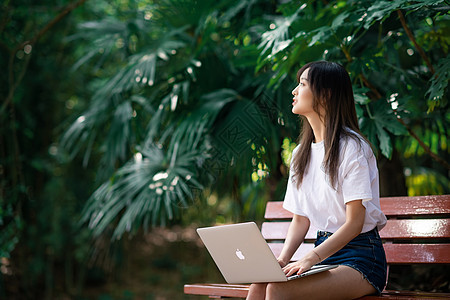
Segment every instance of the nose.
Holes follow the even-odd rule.
[[[292,95],[294,95],[294,97],[297,93],[298,86],[296,87],[292,90]]]

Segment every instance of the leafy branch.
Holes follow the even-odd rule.
[[[400,122],[407,130],[410,135],[415,139],[416,139],[420,146],[424,149],[426,153],[436,161],[444,166],[449,170],[450,170],[450,164],[446,161],[431,151],[430,147],[427,146],[417,135],[412,129],[407,126],[401,117],[397,117],[398,122]]]
[[[368,87],[374,95],[374,99],[376,100],[382,98],[382,96],[381,94],[376,88],[367,78],[363,73],[360,73],[358,76],[366,87]],[[347,62],[351,63],[353,60],[352,56],[351,56],[349,51],[345,45],[341,44],[340,47],[345,56],[347,60]]]
[[[419,144],[430,157],[450,170],[450,164],[446,161],[434,153],[432,151],[404,121],[397,113],[396,118],[398,122],[404,126],[407,131]],[[429,59],[423,50],[417,42],[414,36],[408,26],[404,17],[403,13],[398,9],[397,12],[403,27],[407,34],[409,38],[413,43],[417,50],[425,61],[432,74],[436,73]],[[365,86],[369,88],[373,94],[373,100],[377,100],[383,97],[375,86],[366,78],[364,74],[360,73],[358,76],[361,80]],[[344,55],[349,63],[353,61],[353,59],[349,51],[345,45],[341,43],[340,47]]]
[[[419,144],[430,157],[450,170],[450,164],[440,157],[434,153],[432,151],[418,136],[404,121],[397,113],[397,121],[405,127],[405,128],[411,136],[415,139],[416,139]],[[370,82],[363,74],[359,74],[359,76],[363,82],[374,94],[373,100],[377,100],[381,98],[382,97],[379,91]],[[352,60],[350,55],[348,52],[345,54],[346,49],[345,48],[341,48],[343,51],[347,59],[348,59],[350,58],[349,62],[353,61]]]
[[[17,51],[24,48],[28,45],[32,47],[37,43],[40,38],[67,15],[72,11],[83,4],[87,0],[79,0],[75,2],[68,5],[54,18],[48,23],[34,36],[29,40],[22,42],[12,49],[5,45],[2,46],[8,50],[9,54],[8,68],[9,86],[9,90],[4,102],[0,110],[0,114],[2,114],[6,108],[12,101],[15,91],[20,84],[26,72],[31,55],[31,53],[26,56],[25,62],[18,76],[15,81],[13,68],[16,55]]]
[[[422,48],[417,42],[410,28],[409,27],[401,10],[397,10],[397,13],[399,17],[401,23],[408,37],[414,45],[416,49],[419,53],[422,58],[423,58],[429,69],[432,74],[435,74],[435,70],[428,57]]]
[[[16,107],[13,102],[15,94],[27,72],[31,57],[31,52],[32,48],[39,40],[44,35],[69,13],[87,0],[80,0],[67,6],[54,18],[40,30],[29,40],[20,43],[12,49],[8,47],[5,43],[0,42],[0,46],[8,58],[7,76],[7,92],[2,101],[3,102],[0,108],[0,118],[1,126],[10,131],[8,135],[2,135],[0,142],[2,154],[2,158],[11,156],[10,168],[6,173],[11,173],[6,178],[7,183],[9,180],[13,189],[3,186],[0,188],[1,198],[5,198],[5,193],[11,192],[16,196],[8,197],[8,201],[0,206],[0,221],[2,228],[5,232],[13,232],[20,231],[22,215],[21,213],[23,202],[19,200],[29,196],[26,187],[26,175],[24,172],[22,162],[23,161],[18,133],[19,123],[20,122],[16,116]],[[10,19],[8,3],[3,6],[5,8],[0,26],[0,31],[3,31]],[[16,72],[15,70],[17,52],[22,49],[25,49],[26,54],[22,63]],[[16,242],[9,243],[10,250],[11,252]],[[1,241],[0,249],[5,245]],[[9,221],[5,221],[4,216],[7,216]],[[9,113],[5,113],[7,109]]]

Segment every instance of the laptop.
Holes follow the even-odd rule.
[[[257,226],[254,222],[234,224],[202,228],[197,229],[198,234],[212,257],[227,283],[233,284],[267,282],[281,282],[296,279],[328,270],[338,267],[335,265],[317,265],[299,275],[286,276]]]

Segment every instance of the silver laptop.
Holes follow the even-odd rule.
[[[210,227],[196,229],[199,235],[223,276],[228,283],[281,282],[299,278],[328,270],[337,267],[337,265],[318,265],[299,275],[294,275],[287,278],[271,250],[266,242],[257,226],[254,222],[236,224]]]

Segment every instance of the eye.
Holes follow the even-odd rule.
[[[301,83],[300,81],[299,86],[305,86],[305,85],[302,81]]]

